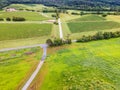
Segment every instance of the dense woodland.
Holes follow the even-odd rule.
[[[29,3],[27,4],[34,3],[39,3],[49,6],[55,6],[60,8],[73,9],[88,10],[105,10],[112,11],[116,10],[120,11],[120,0],[0,0],[0,8],[1,8],[7,5],[14,3]]]

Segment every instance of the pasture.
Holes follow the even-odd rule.
[[[39,47],[35,47],[37,48],[24,49],[15,51],[11,51],[5,52],[0,53],[0,90],[20,90],[20,89],[24,84],[30,76],[35,69],[38,63],[42,56],[42,49]]]
[[[80,18],[74,19],[69,21],[75,22],[84,21],[100,21],[107,20],[105,18],[99,15],[87,15],[83,16]]]
[[[111,29],[120,28],[120,23],[115,22],[111,21],[107,21],[105,22],[72,22],[68,23],[68,26],[71,32],[74,33],[86,32],[93,31],[98,31],[107,30]]]
[[[31,10],[42,11],[44,9],[50,10],[54,10],[56,9],[52,7],[48,7],[41,4],[12,4],[4,8],[14,8],[18,10]]]
[[[62,47],[52,48],[49,50],[48,51],[49,54],[45,63],[42,69],[34,81],[31,85],[31,87],[36,87],[36,89],[41,90],[85,90],[119,90],[120,88],[120,77],[119,79],[120,74],[119,69],[120,71],[120,65],[119,67],[120,61],[120,51],[119,53],[120,47],[120,38],[115,38],[117,39],[113,39],[107,40],[97,41],[86,43],[76,43],[69,46],[67,45]],[[40,77],[41,75],[42,79]]]
[[[110,31],[114,32],[115,31],[119,31],[120,29],[120,23],[114,20],[113,21],[111,17],[110,19],[111,16],[103,17],[100,15],[90,15],[92,14],[80,16],[78,15],[72,15],[62,14],[61,16],[63,31],[63,32],[65,39],[68,34],[69,34],[71,39],[76,39],[82,37],[84,35],[92,35],[99,31],[103,31],[102,32],[106,31]],[[118,17],[120,16],[113,16],[114,18],[117,17],[119,19]]]
[[[2,12],[4,11],[0,12],[0,18],[5,18],[10,17],[8,18],[17,17],[23,17],[28,21],[41,21],[51,19],[42,15],[38,12],[22,11],[10,12]]]
[[[5,40],[12,40],[26,38],[31,38],[35,37],[48,36],[51,34],[52,28],[52,24],[39,24],[25,23],[0,23],[0,41]]]

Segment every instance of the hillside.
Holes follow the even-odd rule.
[[[41,3],[45,5],[52,6],[50,5],[64,8],[71,8],[78,9],[93,10],[100,10],[98,9],[107,10],[113,10],[117,9],[117,6],[119,10],[120,2],[119,0],[0,0],[0,8],[9,4],[14,3]]]

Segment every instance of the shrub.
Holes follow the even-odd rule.
[[[103,32],[97,32],[95,35],[91,36],[87,36],[83,35],[82,38],[78,39],[77,38],[77,42],[86,42],[96,40],[108,39],[113,38],[120,37],[120,31],[116,31],[118,32],[107,32],[101,33]]]
[[[105,14],[102,14],[102,17],[107,17],[107,14],[103,13]]]
[[[58,25],[58,22],[56,21],[53,23],[56,25]]]
[[[53,42],[51,39],[47,39],[46,41],[46,45],[47,43],[50,47],[55,46],[60,46],[66,44],[71,44],[72,43],[71,39],[61,40],[63,39],[57,39],[55,38]]]
[[[75,15],[80,15],[80,14],[76,12],[73,12],[70,14]]]
[[[63,40],[61,39],[54,39],[54,46],[59,46],[63,45]]]
[[[110,39],[112,35],[111,34],[110,32],[104,32],[103,36],[104,34],[104,39]]]
[[[56,17],[56,15],[54,14],[50,15],[53,17]]]
[[[104,36],[102,32],[97,32],[95,36],[96,38],[96,40],[100,40],[104,39]]]
[[[11,21],[11,18],[7,17],[6,20],[7,21]]]
[[[65,44],[71,44],[72,43],[71,39],[66,39],[65,42]]]
[[[0,21],[4,21],[4,19],[2,18],[0,18]]]
[[[50,46],[54,46],[53,41],[51,39],[47,39],[46,42],[46,44]]]
[[[13,17],[12,20],[15,21],[25,21],[25,18],[21,17]]]

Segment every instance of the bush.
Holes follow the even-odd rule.
[[[54,39],[54,46],[59,46],[63,45],[63,40],[61,39]]]
[[[21,17],[13,17],[12,20],[15,21],[25,21],[25,18]]]
[[[11,18],[7,17],[6,20],[7,21],[11,21]]]
[[[80,15],[80,14],[76,12],[73,12],[70,14],[75,15]]]
[[[102,32],[97,32],[95,36],[96,38],[96,40],[100,40],[104,39],[104,36]]]
[[[61,40],[63,39],[57,39],[55,38],[53,42],[51,39],[47,39],[46,41],[46,45],[47,43],[50,47],[55,46],[60,46],[66,44],[71,44],[72,43],[71,39]]]
[[[2,18],[0,18],[0,21],[4,21],[4,19]]]
[[[54,14],[50,15],[53,17],[56,17],[56,15]]]
[[[58,25],[58,22],[56,21],[53,23],[56,25]]]
[[[71,44],[72,43],[71,39],[66,39],[65,42],[65,44]]]
[[[82,38],[78,39],[77,38],[77,42],[86,42],[96,40],[108,39],[113,38],[120,37],[120,31],[116,31],[118,32],[107,32],[101,33],[103,32],[97,32],[95,35],[91,36],[87,36],[83,35]]]
[[[104,39],[110,39],[112,35],[111,34],[110,32],[104,32],[103,36],[104,34]]]
[[[102,17],[107,17],[107,14],[103,13],[105,14],[102,14]]]
[[[47,39],[46,42],[46,44],[50,46],[54,46],[53,41],[51,39]]]

